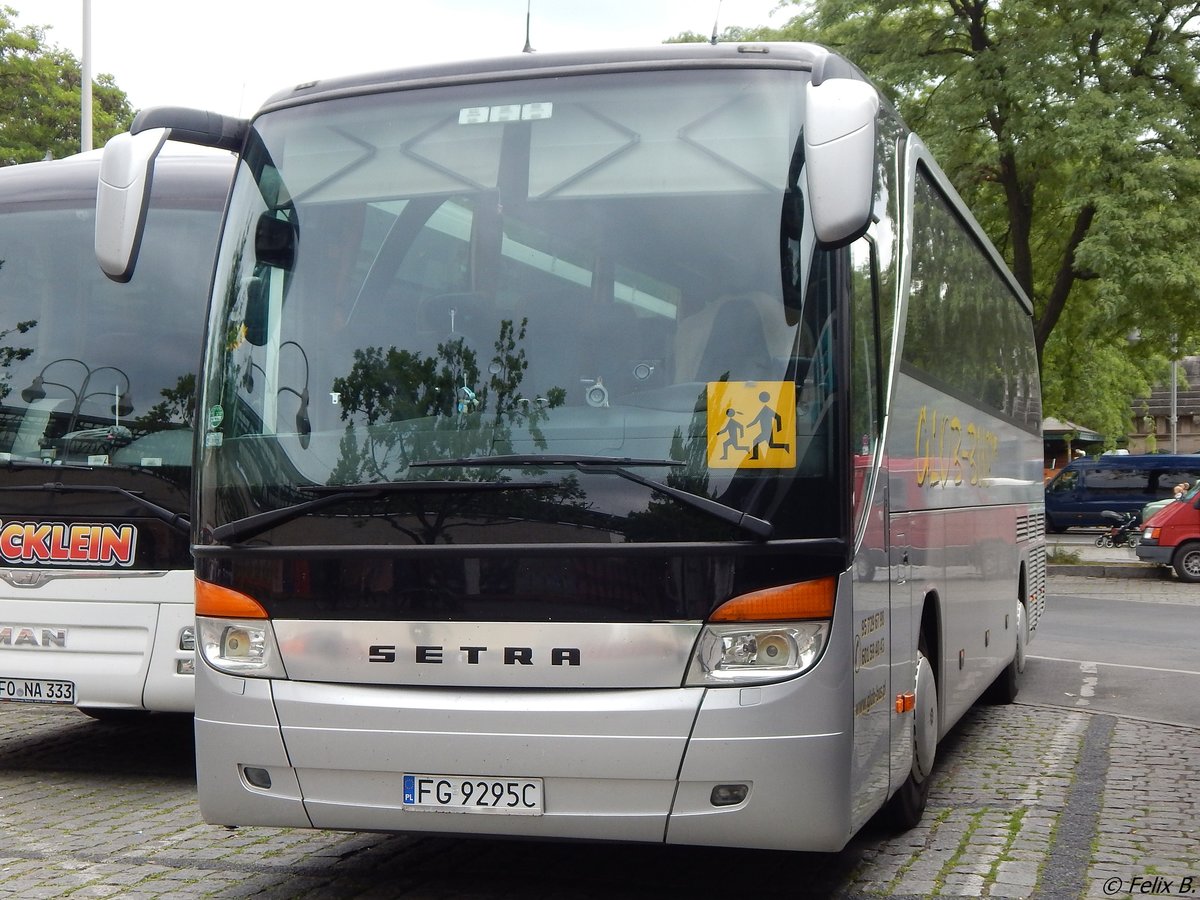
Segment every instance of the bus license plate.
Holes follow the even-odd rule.
[[[542,780],[533,778],[465,777],[427,774],[404,774],[402,807],[409,810],[511,815],[539,816],[543,814],[542,799]]]
[[[75,700],[74,682],[65,681],[38,679],[0,678],[0,701],[61,704],[73,704]]]

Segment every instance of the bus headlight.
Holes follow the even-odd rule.
[[[687,686],[728,686],[779,681],[798,676],[815,665],[826,645],[835,602],[837,579],[831,575],[808,581],[777,586],[736,596],[723,603],[712,612],[697,641],[686,680]]]
[[[827,639],[828,625],[825,621],[778,624],[735,625],[707,625],[701,633],[688,671],[687,686],[713,686],[771,682],[793,677],[811,668],[820,656]]]
[[[206,663],[219,671],[229,674],[252,677],[286,677],[269,620],[238,620],[198,618],[201,653]]]

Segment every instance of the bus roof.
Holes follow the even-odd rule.
[[[19,204],[50,204],[87,197],[88,203],[94,203],[102,150],[96,150],[56,160],[49,160],[4,167],[0,167],[0,202],[7,206]],[[156,173],[163,176],[155,181],[155,192],[159,201],[186,200],[199,197],[210,203],[218,196],[223,200],[229,184],[234,158],[231,153],[177,144],[186,148],[181,150],[173,149],[162,154],[156,163]]]
[[[656,69],[715,67],[773,68],[812,70],[818,82],[827,76],[870,80],[844,57],[818,44],[799,42],[735,42],[712,44],[706,42],[653,45],[648,47],[564,52],[535,52],[449,62],[306,82],[273,94],[265,103],[261,111],[350,95],[420,87],[436,84],[490,80],[498,76],[514,79],[552,75]]]

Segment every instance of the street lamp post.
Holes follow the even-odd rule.
[[[120,425],[120,417],[129,415],[133,410],[129,375],[115,366],[103,366],[94,369],[78,358],[60,358],[47,363],[29,385],[21,393],[22,398],[28,405],[47,397],[45,385],[62,388],[71,395],[74,401],[65,434],[74,432],[82,405],[91,396],[108,395],[107,389],[89,391],[93,378],[101,372],[114,372],[124,381],[123,392],[119,381],[112,390],[113,404],[110,409],[114,417],[114,425]],[[78,390],[67,384],[45,378],[45,373],[53,367],[65,363],[72,363],[82,368],[84,374]]]
[[[81,151],[85,152],[93,149],[92,72],[92,55],[91,51],[92,29],[91,0],[82,0],[82,18],[83,40],[81,67]]]
[[[290,345],[296,348],[300,354],[304,365],[304,381],[303,388],[299,390],[287,385],[278,386],[275,394],[289,393],[298,398],[299,404],[295,420],[295,425],[300,445],[304,449],[308,448],[311,440],[312,428],[309,412],[309,385],[310,371],[308,357],[302,346],[293,339],[280,343],[280,349]],[[248,393],[254,391],[253,369],[258,369],[266,378],[267,374],[262,367],[250,360],[242,379],[242,386]]]
[[[1178,376],[1177,372],[1179,351],[1177,335],[1172,335],[1171,340],[1170,406],[1169,413],[1169,422],[1171,442],[1171,454],[1178,454]]]

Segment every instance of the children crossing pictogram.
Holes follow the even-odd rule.
[[[710,468],[793,468],[795,464],[795,388],[792,382],[709,382],[707,387],[708,435],[708,464]]]

